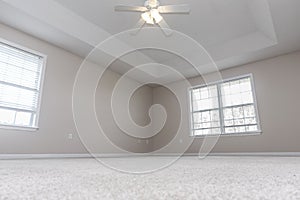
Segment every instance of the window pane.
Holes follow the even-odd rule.
[[[215,128],[213,129],[209,129],[199,130],[195,130],[194,133],[195,136],[199,136],[212,135],[220,135],[221,133],[221,129],[219,128]]]
[[[0,109],[0,123],[6,125],[10,125],[14,123],[15,119],[16,112],[11,110]]]
[[[211,112],[210,110],[211,116],[211,121],[218,121],[219,123],[220,119],[219,114],[219,110],[212,110]]]
[[[245,130],[245,126],[241,126],[239,127],[235,127],[235,132],[238,133],[243,133],[247,130]]]
[[[225,128],[225,133],[230,134],[235,133],[235,129],[232,127],[228,127],[230,128]]]
[[[208,98],[210,99],[206,99],[195,101],[194,102],[194,111],[198,111],[212,109],[218,108],[218,103],[217,99],[213,98]]]
[[[196,101],[201,99],[200,93],[200,90],[199,89],[195,89],[192,91],[193,101]]]
[[[207,111],[194,113],[193,115],[193,119],[194,129],[212,128],[219,127],[220,127],[219,111],[217,110],[213,110],[211,111]]]
[[[234,108],[233,109],[233,115],[234,119],[236,119],[243,118],[244,112],[243,111],[243,107],[236,107]]]
[[[233,119],[233,109],[231,108],[227,108],[229,109],[224,109],[223,111],[225,121],[227,119]]]
[[[225,120],[224,123],[225,126],[234,126],[234,120]]]
[[[250,78],[246,78],[242,79],[239,81],[241,92],[247,92],[251,91],[250,92],[252,91],[251,82]]]
[[[2,84],[0,84],[0,106],[15,108],[33,110],[36,108],[37,104],[37,93],[34,91],[24,89],[8,85]]]
[[[252,125],[254,126],[246,126],[246,130],[249,132],[253,132],[258,131],[258,126],[256,125]]]
[[[192,90],[192,103],[194,113],[193,114],[193,124],[194,134],[197,135],[205,135],[209,134],[211,135],[220,134],[221,130],[219,127],[220,127],[220,120],[218,107],[219,107],[217,86],[216,85],[212,85],[212,86],[197,88]]]
[[[244,106],[244,109],[245,117],[255,117],[255,110],[254,105],[250,105],[248,106]]]
[[[255,117],[253,118],[245,118],[245,124],[256,124],[257,122]]]
[[[224,109],[223,107],[224,122],[225,130],[225,134],[232,133],[240,133],[251,132],[249,127],[253,128],[251,130],[257,131],[258,129],[256,117],[255,108],[252,89],[251,84],[251,78],[242,78],[242,79],[231,81],[221,84],[221,90],[223,103]],[[250,125],[256,125],[254,126],[248,126]]]
[[[192,90],[193,104],[193,111],[197,111],[213,109],[218,108],[218,95],[217,88],[214,84],[214,86],[205,87],[194,89]]]
[[[228,82],[221,84],[222,100],[225,107],[238,105],[245,104],[254,103],[252,90],[251,87],[251,82],[250,78],[246,78],[242,79]]]
[[[31,122],[31,115],[33,114],[26,112],[17,112],[15,122],[16,125],[30,126],[31,125],[30,120]]]
[[[245,124],[245,120],[243,119],[237,119],[235,120],[234,121],[234,125],[244,125]]]
[[[258,131],[259,129],[256,110],[253,95],[251,79],[250,77],[246,77],[230,81],[228,81],[206,87],[197,88],[192,90],[192,100],[193,116],[193,133],[196,135],[209,135],[220,134],[223,128],[225,134],[234,134],[252,132]],[[219,109],[219,104],[223,106]]]
[[[226,133],[233,133],[244,132],[248,131],[247,127],[249,127],[246,125],[257,125],[257,122],[255,114],[255,110],[254,105],[250,105],[248,106],[240,106],[232,108],[227,108],[223,109],[224,117],[225,134]],[[231,129],[231,127],[236,127],[235,129]],[[231,114],[232,112],[232,116]]]
[[[252,92],[245,92],[241,93],[242,102],[243,104],[247,104],[254,103],[253,98]]]
[[[17,68],[8,64],[0,62],[0,80],[5,82],[14,84],[30,88],[34,89],[37,88],[38,80],[37,82],[39,73],[22,68]]]
[[[38,103],[40,92],[41,75],[43,64],[43,58],[40,56],[23,50],[4,43],[0,42],[0,111],[0,125],[23,126],[35,126],[36,122],[36,112],[38,109]]]

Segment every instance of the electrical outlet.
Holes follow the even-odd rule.
[[[73,134],[71,133],[68,134],[68,139],[72,140],[73,138]]]

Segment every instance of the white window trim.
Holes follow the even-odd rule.
[[[223,79],[219,81],[211,82],[210,83],[193,86],[188,88],[188,93],[189,113],[189,127],[190,137],[200,138],[211,137],[217,137],[222,136],[220,137],[237,136],[250,136],[261,135],[262,133],[261,125],[260,120],[258,109],[256,93],[255,87],[254,78],[252,73],[248,73],[250,74],[241,75],[230,78]],[[237,80],[245,78],[248,78],[248,76],[251,80],[252,94],[253,94],[255,113],[256,111],[256,117],[258,129],[257,131],[247,132],[246,133],[242,132],[230,133],[224,134],[224,126],[222,125],[223,121],[224,120],[222,116],[219,117],[223,119],[220,121],[221,125],[221,130],[222,134],[201,135],[194,135],[193,124],[193,114],[192,116],[193,111],[192,98],[191,91],[198,88],[207,87],[214,85],[217,85],[219,88],[219,84],[223,83]],[[219,109],[220,115],[222,113],[220,105],[219,106],[218,111]],[[218,98],[220,98],[220,94],[218,94]],[[220,99],[219,102],[220,104]]]
[[[36,113],[36,120],[34,126],[30,126],[14,125],[6,125],[0,124],[0,129],[16,130],[29,131],[37,131],[39,128],[39,124],[41,105],[41,99],[42,101],[44,83],[46,67],[47,59],[47,55],[46,55],[42,53],[23,46],[4,39],[2,38],[0,38],[0,42],[22,50],[29,53],[39,56],[42,58],[43,58],[43,64],[41,73],[40,90],[38,99],[38,103]]]

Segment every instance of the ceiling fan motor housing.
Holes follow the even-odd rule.
[[[144,2],[146,3],[143,5],[149,9],[154,9],[158,7],[160,5],[159,1],[155,0],[148,0]]]

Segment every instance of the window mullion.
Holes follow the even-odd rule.
[[[14,122],[12,123],[16,124],[17,112],[15,112],[14,115]]]
[[[30,126],[33,126],[34,115],[35,114],[31,113],[30,120]]]
[[[217,84],[218,97],[219,113],[220,122],[221,134],[224,134],[225,132],[225,127],[224,123],[225,125],[224,119],[223,108],[222,95],[221,88],[221,84]]]
[[[191,117],[190,125],[190,129],[192,133],[191,134],[193,137],[195,133],[194,128],[194,105],[193,107],[194,103],[193,94],[193,90],[189,90],[189,94],[190,108],[191,113],[192,113],[190,117]]]

